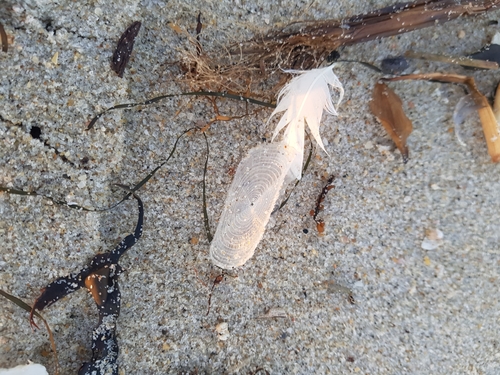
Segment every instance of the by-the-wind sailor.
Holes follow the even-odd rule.
[[[241,266],[253,255],[254,251],[261,239],[288,173],[292,162],[298,151],[281,142],[259,145],[250,150],[246,157],[240,162],[229,190],[223,212],[210,248],[210,256],[215,265],[225,269],[229,269]]]

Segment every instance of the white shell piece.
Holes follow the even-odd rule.
[[[291,165],[298,151],[281,142],[261,145],[251,149],[246,157],[240,162],[227,196],[224,209],[219,221],[217,229],[210,248],[210,255],[213,262],[216,266],[226,269],[231,269],[243,265],[253,254],[262,237]]]
[[[284,309],[280,308],[272,307],[274,308],[270,308],[265,314],[258,317],[258,319],[277,318],[286,318],[288,317]]]
[[[431,230],[427,230],[426,236],[422,242],[421,247],[422,249],[427,250],[434,250],[438,248],[443,242],[444,235],[442,231],[438,229],[429,229]]]
[[[217,333],[218,337],[218,339],[222,341],[226,341],[229,337],[230,335],[228,327],[228,324],[225,322],[221,322],[216,325],[215,329]]]
[[[0,367],[0,375],[48,375],[48,373],[45,367],[39,364],[30,364],[28,365],[21,365],[13,368],[7,369],[1,369]]]
[[[464,121],[469,114],[476,111],[479,107],[475,102],[471,94],[464,96],[458,101],[453,114],[453,118],[455,130],[455,134],[457,138],[458,143],[462,146],[466,146],[466,144],[463,140],[461,134],[461,126]]]

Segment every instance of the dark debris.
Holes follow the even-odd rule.
[[[315,208],[312,212],[313,220],[318,224],[324,222],[320,219],[318,219],[319,212],[323,209],[322,203],[324,200],[329,190],[330,190],[335,187],[332,184],[335,177],[334,175],[331,175],[324,186],[320,194],[317,199]]]
[[[408,62],[404,57],[400,56],[397,56],[399,57],[388,57],[382,60],[381,65],[381,69],[384,74],[395,74],[393,75],[402,74],[409,66]]]
[[[137,200],[139,212],[137,224],[133,234],[129,234],[116,248],[109,252],[97,255],[78,273],[68,275],[57,279],[44,288],[34,303],[30,318],[31,325],[36,326],[33,320],[33,315],[36,309],[40,311],[80,288],[85,287],[89,290],[95,302],[99,312],[99,325],[93,330],[92,339],[92,358],[90,362],[85,362],[79,370],[78,375],[102,375],[107,374],[118,375],[118,346],[116,336],[116,322],[120,313],[121,298],[118,283],[118,277],[122,272],[122,268],[118,263],[121,256],[141,238],[143,230],[143,223],[144,213],[143,204],[140,198],[134,193],[133,197]]]
[[[4,28],[2,24],[0,24],[0,38],[2,47],[2,51],[6,53],[8,52],[8,38]]]
[[[133,48],[136,37],[141,27],[141,22],[137,21],[130,25],[125,31],[120,38],[115,51],[113,55],[112,60],[111,66],[112,70],[116,72],[120,78],[122,78],[126,66],[130,58]]]
[[[489,44],[481,49],[479,52],[470,55],[469,57],[478,60],[489,61],[498,63],[500,66],[500,45],[496,44]]]

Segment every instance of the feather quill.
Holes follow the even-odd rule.
[[[282,129],[286,127],[283,140],[254,147],[240,163],[228,193],[222,214],[210,248],[210,256],[214,264],[225,269],[229,269],[241,266],[252,256],[263,235],[273,209],[284,187],[294,179],[300,179],[304,152],[304,132],[306,123],[318,144],[324,150],[319,131],[320,121],[324,110],[333,115],[337,113],[331,97],[330,86],[339,90],[340,102],[344,94],[343,87],[330,67],[305,71],[287,71],[298,75],[279,92],[277,107],[271,115],[270,119],[277,113],[284,112],[274,132],[273,141]]]

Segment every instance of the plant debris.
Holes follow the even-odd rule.
[[[2,47],[2,51],[6,53],[8,52],[8,38],[4,28],[2,24],[0,22],[0,36]]]
[[[425,53],[419,53],[412,51],[408,51],[403,55],[409,58],[440,62],[459,65],[461,66],[474,68],[481,69],[486,69],[493,70],[498,69],[499,65],[495,60],[491,60],[479,57],[473,55],[473,58],[459,56],[459,57],[444,56],[444,55]],[[500,46],[497,46],[499,50],[499,55],[498,57],[500,61]]]
[[[336,186],[332,185],[335,175],[331,175],[324,186],[319,196],[318,196],[314,210],[311,210],[311,215],[313,216],[313,220],[316,222],[316,226],[319,233],[322,234],[324,233],[325,225],[324,221],[322,219],[318,219],[317,217],[320,211],[324,208],[322,204],[329,190],[333,189]]]
[[[121,256],[141,238],[143,230],[144,209],[142,201],[137,195],[133,194],[138,203],[139,217],[134,232],[123,239],[116,248],[109,252],[96,255],[80,272],[63,277],[58,278],[43,289],[40,295],[36,300],[31,311],[30,321],[31,325],[37,327],[32,316],[37,314],[36,310],[40,311],[80,288],[85,287],[90,291],[99,312],[99,324],[93,331],[92,340],[92,358],[90,362],[85,362],[79,370],[78,375],[93,375],[118,374],[118,346],[116,336],[116,322],[119,316],[121,299],[118,284],[118,276],[123,270],[118,263]]]
[[[54,353],[55,365],[55,374],[58,375],[59,373],[59,367],[57,351],[55,341],[51,330],[47,322],[41,314],[36,311],[33,311],[33,308],[20,299],[0,289],[0,295],[1,295],[29,313],[34,315],[41,320],[44,324],[48,333],[50,342],[51,343],[51,347]]]
[[[342,20],[328,20],[301,22],[295,22],[278,30],[274,30],[244,42],[238,43],[228,47],[226,55],[211,56],[207,53],[186,52],[183,65],[194,69],[186,69],[186,81],[192,85],[197,85],[207,89],[244,93],[253,92],[258,93],[269,88],[261,86],[264,81],[268,85],[282,86],[287,79],[281,69],[311,69],[319,67],[330,54],[341,46],[348,45],[400,34],[414,30],[439,24],[461,17],[478,14],[497,9],[500,0],[460,0],[456,1],[444,0],[419,0],[409,3],[399,3],[379,10]]]
[[[0,192],[6,192],[7,194],[27,196],[37,196],[51,201],[55,204],[68,207],[69,208],[86,211],[97,212],[107,211],[116,207],[122,203],[146,184],[155,174],[161,168],[173,157],[177,149],[178,143],[182,137],[196,129],[197,128],[189,128],[180,134],[177,138],[171,151],[166,159],[165,159],[139,182],[135,185],[117,202],[106,208],[91,208],[85,207],[72,203],[68,203],[65,201],[41,194],[35,191],[28,191],[2,186],[0,186]]]
[[[200,36],[203,26],[203,25],[201,21],[201,12],[200,12],[197,17],[196,36],[197,45],[196,43],[197,53],[200,54],[202,53],[202,46],[200,40]]]
[[[431,82],[450,83],[456,83],[466,85],[475,104],[480,118],[489,154],[492,161],[496,163],[500,161],[500,131],[498,122],[494,112],[487,99],[478,89],[473,78],[468,76],[453,74],[431,73],[425,74],[413,74],[390,78],[385,78],[384,81],[418,80],[426,80]],[[499,108],[500,104],[496,104],[495,108]],[[394,141],[397,142],[397,138],[392,137]]]
[[[207,153],[203,171],[202,190],[203,215],[204,219],[204,224],[207,236],[209,243],[213,240],[213,235],[211,234],[209,218],[207,207],[206,192],[206,177],[208,166],[209,156],[210,150],[208,140],[204,131],[203,134],[205,140]]]
[[[130,58],[134,45],[135,39],[141,27],[141,22],[137,21],[130,25],[122,35],[119,40],[117,46],[113,55],[112,60],[111,66],[112,70],[116,72],[120,78],[122,78],[127,64]]]
[[[171,94],[163,95],[146,100],[142,102],[123,104],[117,105],[109,108],[92,118],[88,125],[86,130],[92,129],[97,121],[105,114],[110,111],[118,109],[128,109],[139,106],[145,106],[153,104],[159,102],[164,99],[168,98],[172,98],[182,96],[200,96],[215,97],[226,98],[230,99],[258,105],[270,108],[275,108],[276,106],[271,103],[265,102],[249,97],[223,92],[199,91],[197,92],[189,92],[178,94]]]
[[[398,148],[403,158],[404,163],[408,162],[409,150],[406,143],[408,137],[412,131],[412,124],[404,112],[401,100],[398,95],[383,82],[377,82],[374,88],[370,104],[370,108],[372,112],[382,124],[385,129]]]
[[[224,279],[224,273],[218,275],[214,280],[212,287],[210,291],[208,300],[207,305],[207,311],[206,316],[208,316],[210,311],[211,305],[211,300],[213,292],[216,286],[221,283]]]

